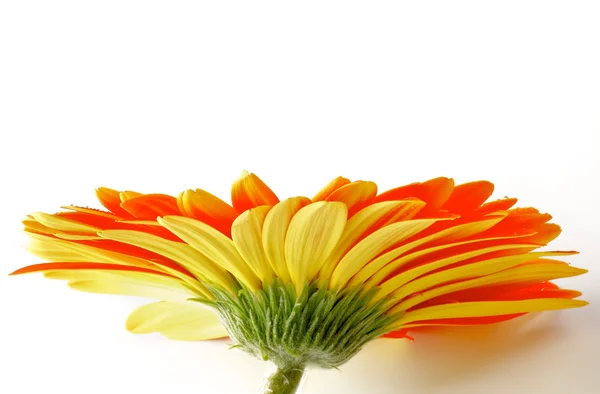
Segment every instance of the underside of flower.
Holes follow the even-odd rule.
[[[96,195],[107,210],[70,206],[57,214],[33,213],[24,222],[26,231],[31,238],[30,251],[48,262],[22,268],[13,273],[43,272],[49,278],[66,280],[73,289],[91,292],[142,296],[159,300],[133,311],[127,322],[127,328],[134,333],[159,332],[172,339],[191,340],[231,337],[236,346],[261,359],[270,360],[281,369],[268,384],[295,383],[306,365],[328,368],[341,366],[369,341],[380,336],[403,338],[413,328],[434,325],[469,325],[495,323],[531,312],[586,306],[578,291],[562,289],[549,281],[587,272],[554,258],[576,253],[572,251],[537,251],[558,236],[561,227],[548,223],[551,217],[532,208],[512,208],[517,199],[507,198],[486,203],[494,188],[487,180],[455,186],[451,178],[439,178],[403,186],[378,194],[375,183],[336,178],[311,198],[293,197],[281,201],[256,175],[245,173],[232,185],[232,205],[201,189],[185,191],[176,197],[99,188]]]
[[[375,290],[365,292],[359,287],[336,292],[316,284],[306,285],[299,297],[291,286],[286,286],[278,280],[254,294],[246,290],[240,290],[237,297],[232,297],[229,292],[212,289],[217,299],[207,303],[217,310],[232,339],[236,342],[236,346],[258,358],[270,361],[282,368],[293,366],[317,366],[323,368],[334,368],[343,364],[359,351],[365,343],[387,332],[395,316],[387,313],[382,300],[373,303]]]

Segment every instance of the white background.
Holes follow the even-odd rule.
[[[592,305],[583,309],[543,314],[497,326],[418,335],[414,343],[379,339],[339,371],[310,371],[303,393],[600,393],[599,224],[600,74],[600,8],[596,1],[412,2],[327,2],[45,1],[8,0],[0,2],[0,152],[1,170],[0,393],[118,394],[123,393],[254,393],[267,366],[221,342],[190,343],[165,340],[157,335],[135,336],[125,331],[124,322],[129,311],[146,300],[73,292],[61,283],[35,275],[7,278],[11,270],[39,261],[22,250],[21,218],[33,211],[55,212],[61,204],[95,205],[94,188],[103,185],[118,189],[172,193],[199,186],[227,199],[231,181],[244,169],[254,171],[283,196],[313,193],[334,176],[375,180],[382,189],[446,174],[461,182],[486,178],[496,182],[496,196],[520,196],[522,206],[537,205],[565,229],[552,248],[582,251],[570,261],[592,272],[562,283],[581,290]]]

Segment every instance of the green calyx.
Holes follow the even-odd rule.
[[[347,289],[339,292],[328,290],[326,286],[318,287],[316,283],[306,286],[299,297],[291,285],[284,285],[277,280],[256,293],[240,288],[236,298],[228,292],[214,288],[210,289],[217,299],[209,303],[219,314],[232,339],[236,342],[235,346],[261,359],[270,361],[283,371],[302,371],[305,366],[317,366],[323,368],[336,368],[343,364],[358,352],[365,343],[380,336],[389,330],[390,323],[398,317],[386,314],[383,301],[372,303],[374,291],[365,291],[361,288]]]

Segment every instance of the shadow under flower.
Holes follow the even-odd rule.
[[[341,367],[342,372],[337,375],[331,371],[311,370],[306,383],[308,392],[333,394],[350,392],[386,394],[411,393],[474,393],[489,392],[490,383],[497,392],[518,389],[514,392],[528,393],[540,386],[538,379],[540,370],[547,361],[559,367],[562,362],[571,363],[564,355],[565,348],[570,346],[568,339],[573,333],[561,318],[563,314],[555,312],[529,315],[498,324],[467,327],[443,327],[422,329],[409,333],[415,338],[414,342],[395,339],[379,339],[368,344],[357,356]],[[564,379],[564,375],[557,374],[548,378],[548,383],[541,386],[548,387],[554,379]],[[541,360],[558,349],[563,356],[554,355],[547,360]],[[538,375],[524,378],[522,374],[534,373]],[[558,365],[556,357],[563,357]]]
[[[468,379],[470,375],[485,373],[486,370],[502,368],[506,361],[522,355],[533,354],[550,343],[559,340],[563,335],[564,327],[554,322],[559,318],[557,314],[533,314],[510,321],[497,324],[468,327],[445,327],[422,329],[414,333],[415,341],[407,346],[406,351],[402,356],[405,360],[403,364],[404,374],[413,376],[416,381],[428,381],[428,385],[448,384],[455,380]]]

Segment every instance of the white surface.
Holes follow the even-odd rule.
[[[384,188],[442,175],[453,176],[459,182],[485,178],[496,182],[497,196],[518,196],[523,207],[532,204],[552,214],[565,231],[552,247],[582,251],[570,261],[591,270],[588,275],[562,282],[583,291],[592,304],[584,309],[545,314],[499,326],[417,336],[415,343],[387,340],[372,343],[340,371],[310,371],[303,393],[600,393],[597,362],[600,357],[599,191],[600,107],[599,11],[597,2],[415,2],[411,4],[302,2],[291,5],[278,2],[157,2],[5,1],[0,4],[0,112],[2,192],[0,303],[0,393],[253,393],[267,366],[221,343],[187,343],[127,333],[123,326],[127,314],[143,300],[72,292],[64,284],[34,276],[9,278],[4,274],[38,260],[21,250],[20,220],[30,211],[54,211],[62,204],[94,205],[94,188],[103,185],[119,189],[172,193],[199,186],[227,198],[231,181],[245,168],[257,173],[282,196],[311,194],[335,175],[376,181]]]

